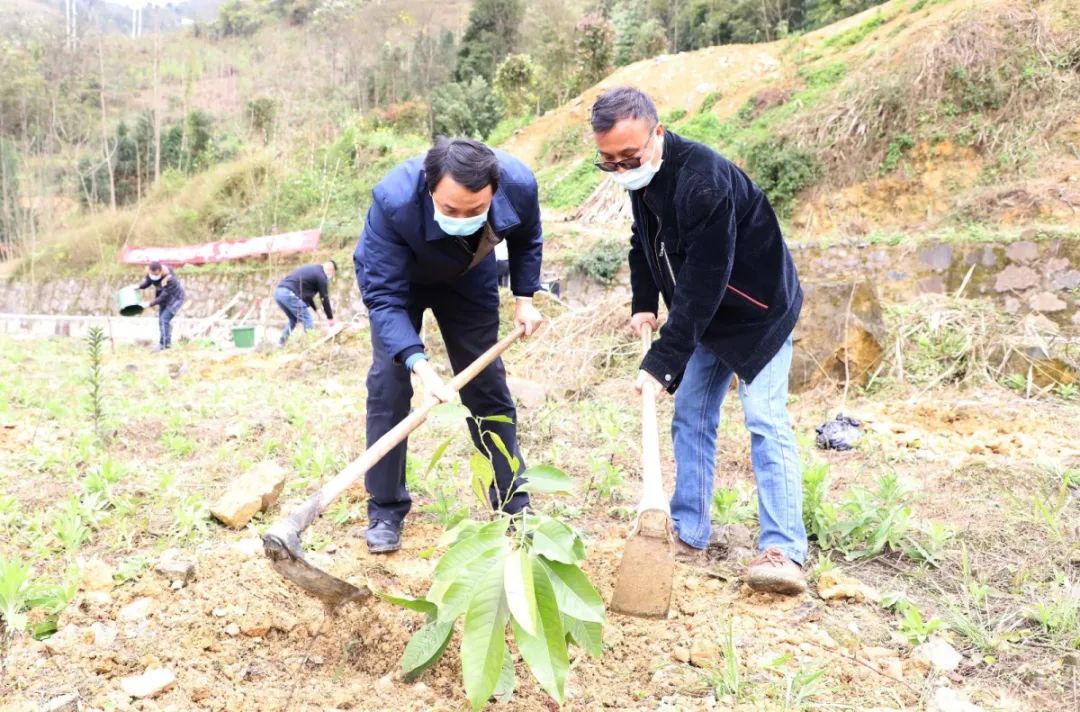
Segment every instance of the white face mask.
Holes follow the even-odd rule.
[[[157,275],[150,274],[149,277],[152,282],[160,282],[164,276],[164,273]]]
[[[440,212],[436,205],[434,208],[434,219],[441,229],[447,234],[453,236],[468,236],[477,232],[484,224],[487,220],[488,214],[488,209],[479,215],[470,217],[458,218],[447,216]]]
[[[611,173],[611,177],[615,182],[628,191],[638,190],[648,185],[659,170],[663,162],[662,158],[653,165],[647,162],[634,169]],[[658,152],[662,157],[663,139],[663,134],[656,137]]]

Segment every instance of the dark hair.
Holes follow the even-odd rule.
[[[330,259],[329,261],[331,265],[332,265],[335,272],[339,271],[338,270],[338,266],[335,260],[334,259]]]
[[[659,121],[655,104],[647,94],[633,87],[618,87],[606,91],[598,97],[591,108],[590,121],[594,133],[602,134],[612,129],[616,123],[625,119],[646,119],[655,125]]]
[[[154,261],[149,264],[149,270],[155,272],[159,272],[163,270],[163,267],[160,261]]]
[[[494,192],[498,189],[500,170],[498,160],[493,151],[481,142],[469,139],[451,139],[441,136],[436,138],[434,145],[427,153],[424,160],[424,168],[426,175],[426,186],[429,192],[433,192],[445,175],[449,174],[453,180],[472,192],[478,192],[490,185]]]

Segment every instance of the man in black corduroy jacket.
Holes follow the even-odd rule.
[[[646,322],[656,329],[659,298],[663,296],[669,317],[641,365],[635,389],[655,394],[664,389],[676,396],[672,433],[678,474],[670,509],[682,555],[692,559],[708,545],[711,531],[710,512],[715,466],[715,443],[721,405],[734,375],[739,377],[739,391],[751,440],[751,457],[758,488],[760,529],[759,554],[749,564],[745,580],[754,589],[793,594],[806,590],[802,567],[807,547],[802,515],[801,467],[786,406],[793,333],[804,295],[774,212],[763,192],[735,165],[710,148],[664,130],[652,100],[639,90],[630,87],[607,90],[593,105],[590,118],[598,153],[596,165],[629,192],[634,217],[629,255],[632,292],[631,329],[637,334]]]

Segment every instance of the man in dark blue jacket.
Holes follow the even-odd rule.
[[[287,323],[279,340],[279,345],[284,346],[296,325],[301,322],[306,332],[314,327],[312,313],[315,309],[314,298],[318,294],[329,326],[335,325],[329,294],[329,283],[336,276],[337,264],[333,259],[321,264],[309,264],[296,269],[286,276],[275,289],[274,299],[287,318]]]
[[[146,307],[150,308],[155,306],[159,307],[159,343],[154,347],[153,351],[159,351],[171,348],[172,342],[171,322],[185,301],[185,292],[179,280],[176,276],[172,268],[155,261],[148,265],[144,279],[139,283],[133,286],[140,290],[155,286],[155,297]]]
[[[419,334],[423,312],[430,308],[438,323],[455,374],[498,341],[499,298],[494,245],[505,240],[509,253],[511,289],[515,297],[515,322],[530,336],[543,319],[530,300],[538,289],[542,250],[542,234],[536,179],[520,161],[473,140],[440,138],[426,154],[398,165],[373,189],[373,198],[354,258],[357,278],[370,319],[374,360],[367,378],[367,441],[369,446],[407,415],[413,391],[409,373],[417,374],[428,397],[445,403],[454,395],[428,362]],[[483,438],[473,419],[468,424],[478,450],[491,455],[496,477],[489,496],[494,507],[516,514],[528,504],[527,493],[512,494],[513,484],[523,465],[515,473],[487,433],[496,433],[512,456],[521,460],[516,438],[516,411],[507,386],[503,364],[499,359],[461,390],[461,400],[475,417],[504,416],[512,422],[483,421]],[[399,550],[401,523],[412,505],[405,479],[406,447],[402,444],[366,473],[369,525],[365,535],[370,551],[377,553]]]
[[[651,98],[635,88],[616,88],[603,93],[592,107],[591,122],[598,151],[597,165],[629,192],[634,219],[629,254],[632,294],[631,329],[639,334],[644,323],[656,328],[659,295],[669,308],[667,321],[641,365],[635,389],[648,398],[663,390],[674,393],[673,443],[677,472],[671,511],[682,555],[695,560],[711,539],[710,506],[714,482],[716,434],[722,402],[734,375],[739,377],[739,393],[751,439],[751,457],[758,489],[760,530],[759,553],[749,564],[745,579],[753,589],[793,594],[807,589],[801,569],[808,548],[802,517],[801,467],[786,405],[792,349],[791,335],[801,309],[803,295],[795,269],[775,215],[764,193],[737,167],[708,147],[664,131]]]

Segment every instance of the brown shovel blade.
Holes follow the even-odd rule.
[[[362,601],[372,594],[366,586],[358,587],[318,569],[305,559],[299,545],[299,538],[294,531],[291,535],[269,534],[263,536],[264,553],[270,558],[272,567],[281,575],[303,589],[319,598],[328,605],[335,606],[352,601]]]
[[[648,510],[640,514],[637,530],[627,541],[619,568],[610,605],[611,609],[622,614],[647,618],[663,618],[667,616],[671,599],[675,560],[667,513],[657,510]]]

